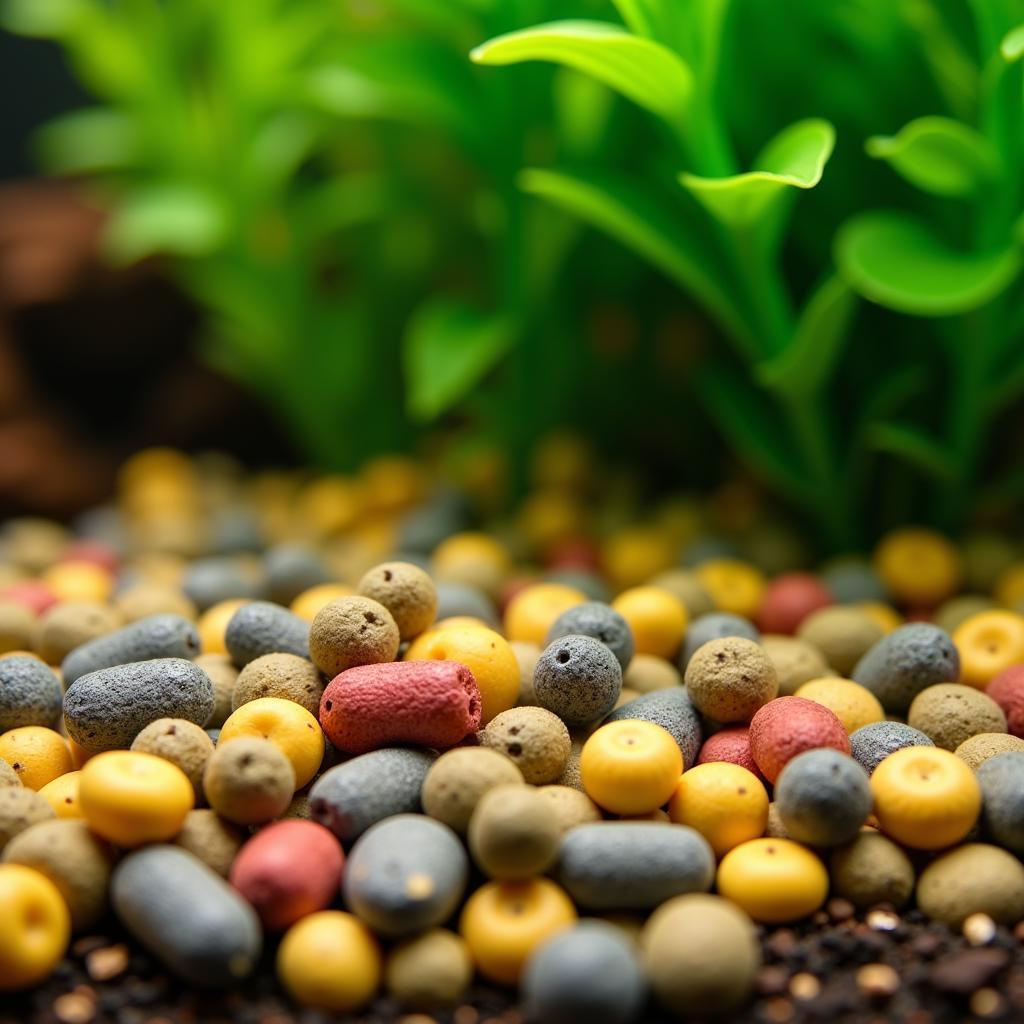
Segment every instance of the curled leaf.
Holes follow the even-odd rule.
[[[873,157],[885,160],[910,183],[927,192],[943,196],[965,196],[973,194],[998,173],[999,165],[997,154],[987,139],[967,124],[950,118],[931,116],[912,120],[893,136],[874,136],[866,142],[866,151]]]
[[[572,68],[597,79],[647,110],[673,123],[678,123],[684,115],[693,90],[693,76],[689,67],[671,50],[661,44],[608,23],[578,20],[553,22],[496,37],[473,50],[470,57],[478,64],[505,65],[533,61],[546,61]]]
[[[834,147],[835,133],[831,123],[820,119],[809,119],[792,124],[773,138],[755,160],[753,169],[745,173],[722,178],[708,178],[686,173],[680,175],[680,181],[707,209],[717,219],[734,228],[743,228],[761,219],[772,205],[789,189],[810,189],[818,184]]]
[[[878,211],[860,215],[847,222],[838,233],[835,250],[837,264],[848,283],[870,301],[904,313],[927,316],[944,316],[966,312],[985,304],[1005,289],[1021,270],[1021,254],[1011,247],[985,252],[966,252],[953,249],[934,236],[929,228],[911,216],[896,211]]]

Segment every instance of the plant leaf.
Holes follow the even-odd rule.
[[[581,20],[553,22],[496,37],[473,50],[470,57],[478,64],[505,65],[531,61],[548,61],[575,69],[602,82],[639,105],[675,125],[684,117],[693,89],[693,76],[689,67],[667,47],[608,23]]]
[[[74,111],[51,120],[40,129],[34,141],[41,163],[53,174],[83,174],[122,168],[133,164],[138,155],[138,138],[135,124],[126,114],[109,108],[98,107]]]
[[[940,481],[951,481],[954,476],[954,470],[947,452],[938,442],[915,426],[890,422],[874,422],[865,430],[865,442],[876,450],[889,453],[915,466],[928,475]]]
[[[715,268],[710,253],[682,230],[671,230],[672,219],[656,206],[649,191],[626,182],[609,179],[587,180],[566,173],[530,168],[520,175],[521,187],[528,193],[545,198],[610,235],[651,263],[700,301],[725,331],[749,349],[756,349],[748,329],[737,311],[723,273]]]
[[[295,197],[293,213],[298,230],[307,238],[324,238],[338,231],[375,220],[394,210],[397,204],[397,184],[386,175],[367,172],[337,176],[307,187]]]
[[[653,39],[658,39],[661,33],[658,15],[651,0],[612,0],[622,19],[633,33]]]
[[[127,197],[115,210],[107,227],[103,243],[106,254],[118,263],[129,263],[155,253],[197,257],[211,253],[223,242],[228,226],[227,211],[219,198],[208,191],[188,184],[164,184],[144,188]]]
[[[715,218],[735,229],[742,229],[761,219],[775,202],[791,188],[810,189],[817,185],[834,147],[835,133],[831,123],[818,119],[809,119],[791,124],[771,140],[754,162],[754,169],[749,172],[722,178],[707,178],[685,173],[680,176],[680,181],[705,207]]]
[[[51,38],[60,36],[68,27],[80,8],[79,0],[3,0],[0,10],[0,26],[13,33],[32,37]]]
[[[1004,59],[1008,62],[1013,62],[1024,57],[1024,23],[1010,31],[1003,40],[1000,47],[1000,51]]]
[[[927,316],[946,316],[965,312],[983,305],[1003,291],[1021,270],[1021,255],[1012,248],[983,252],[965,252],[952,249],[935,237],[927,226],[911,216],[897,211],[875,211],[855,216],[840,229],[834,249],[837,265],[848,283],[870,301],[904,313]]]
[[[482,122],[473,70],[460,55],[425,40],[397,37],[366,40],[339,53],[332,63],[311,68],[305,79],[307,97],[317,106],[333,114],[346,117],[386,119],[408,124],[425,124],[433,128],[439,127],[473,141],[486,136],[486,127]]]
[[[597,150],[607,127],[615,95],[605,85],[594,79],[564,70],[560,70],[554,81],[553,90],[559,137],[574,159],[588,157]]]
[[[403,357],[409,412],[421,420],[431,419],[445,411],[466,394],[495,364],[515,340],[515,328],[507,316],[484,312],[461,301],[441,298],[430,302],[419,310],[410,323],[403,341]]]
[[[757,373],[761,383],[773,390],[795,396],[813,395],[824,387],[841,353],[852,314],[856,306],[856,295],[845,281],[837,275],[831,275],[823,282],[805,305],[790,343],[783,352],[758,367]]]
[[[731,0],[613,0],[623,20],[634,33],[659,41],[680,54],[705,84],[711,84],[717,71],[721,48],[721,36],[725,19]]]
[[[967,124],[950,118],[931,116],[912,120],[894,136],[874,136],[866,142],[866,151],[873,157],[887,161],[906,180],[922,190],[936,195],[957,197],[973,195],[999,172],[999,162],[997,154],[987,139]]]

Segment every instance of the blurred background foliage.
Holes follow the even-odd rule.
[[[578,429],[607,454],[673,489],[705,487],[743,467],[834,550],[862,545],[889,524],[915,519],[952,530],[1015,505],[1024,488],[1013,450],[1022,440],[1019,400],[1024,391],[1024,0],[793,0],[782,9],[758,0],[35,0],[6,0],[1,9],[8,30],[57,41],[95,105],[57,117],[37,135],[35,151],[49,173],[84,180],[110,211],[101,242],[109,260],[126,264],[159,255],[202,308],[204,356],[264,398],[314,465],[337,469],[439,437],[452,460],[495,448],[507,456],[515,489],[535,440],[556,426]]]

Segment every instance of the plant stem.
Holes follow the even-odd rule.
[[[985,436],[987,425],[986,406],[995,320],[990,307],[977,310],[965,319],[968,337],[947,339],[950,357],[951,387],[948,416],[948,443],[953,466],[953,478],[943,491],[939,505],[940,525],[951,531],[960,527],[971,495],[980,448]]]
[[[723,123],[708,99],[695,102],[685,127],[679,130],[689,163],[695,173],[705,177],[715,178],[726,177],[736,173],[737,161]]]
[[[827,419],[824,398],[820,390],[798,395],[777,394],[776,399],[791,430],[803,472],[809,481],[811,497],[805,502],[824,532],[829,545],[840,550],[852,544],[854,532],[850,495],[838,467],[833,446],[825,428]],[[790,342],[795,328],[794,317],[776,264],[769,261],[753,230],[733,237],[736,260],[766,352],[771,355],[783,351]]]

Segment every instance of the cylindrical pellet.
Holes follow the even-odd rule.
[[[325,690],[320,703],[320,720],[326,735],[334,746],[349,753],[360,753],[404,743],[441,749],[453,746],[480,727],[481,697],[472,671],[455,661],[413,661],[360,666],[346,670],[335,677]]]
[[[22,726],[37,726],[52,727],[59,717],[62,700],[62,690],[60,682],[52,670],[38,658],[26,655],[13,655],[0,658],[0,733]]]
[[[710,845],[696,830],[686,826],[641,822],[600,822],[572,828],[562,840],[556,877],[581,909],[591,910],[651,909],[670,898],[684,893],[708,891],[714,878],[715,860]]]
[[[354,845],[350,853],[343,880],[343,891],[347,905],[377,933],[388,936],[411,935],[439,925],[449,918],[459,904],[465,888],[468,870],[468,859],[456,834],[448,826],[422,815],[403,814],[375,824]]]
[[[376,822],[391,816],[420,810],[420,795],[424,779],[434,759],[424,752],[399,748],[387,748],[368,753],[336,766],[323,774],[310,789],[310,807],[314,819],[332,830],[343,843],[351,843]]]
[[[129,854],[114,871],[111,889],[112,907],[128,930],[172,971],[192,986],[207,988],[227,987],[248,976],[257,964],[261,948],[261,933],[258,919],[251,906],[216,873],[187,851],[175,846],[153,845]]]
[[[65,723],[70,737],[91,752],[129,748],[140,731],[152,722],[162,718],[182,718],[203,727],[212,713],[214,705],[214,686],[208,675],[194,663],[178,658],[166,658],[120,665],[90,673],[79,678],[69,687],[64,700]]]
[[[267,602],[255,601],[240,607],[229,621],[225,634],[225,644],[234,664],[240,669],[262,655],[274,653],[287,653],[309,658],[309,623],[282,606]]]
[[[116,666],[155,659],[172,658],[190,659],[198,655],[200,649],[199,636],[194,624],[179,615],[154,615],[97,638],[74,649],[64,660],[62,669],[65,686],[69,686],[83,675]]]

